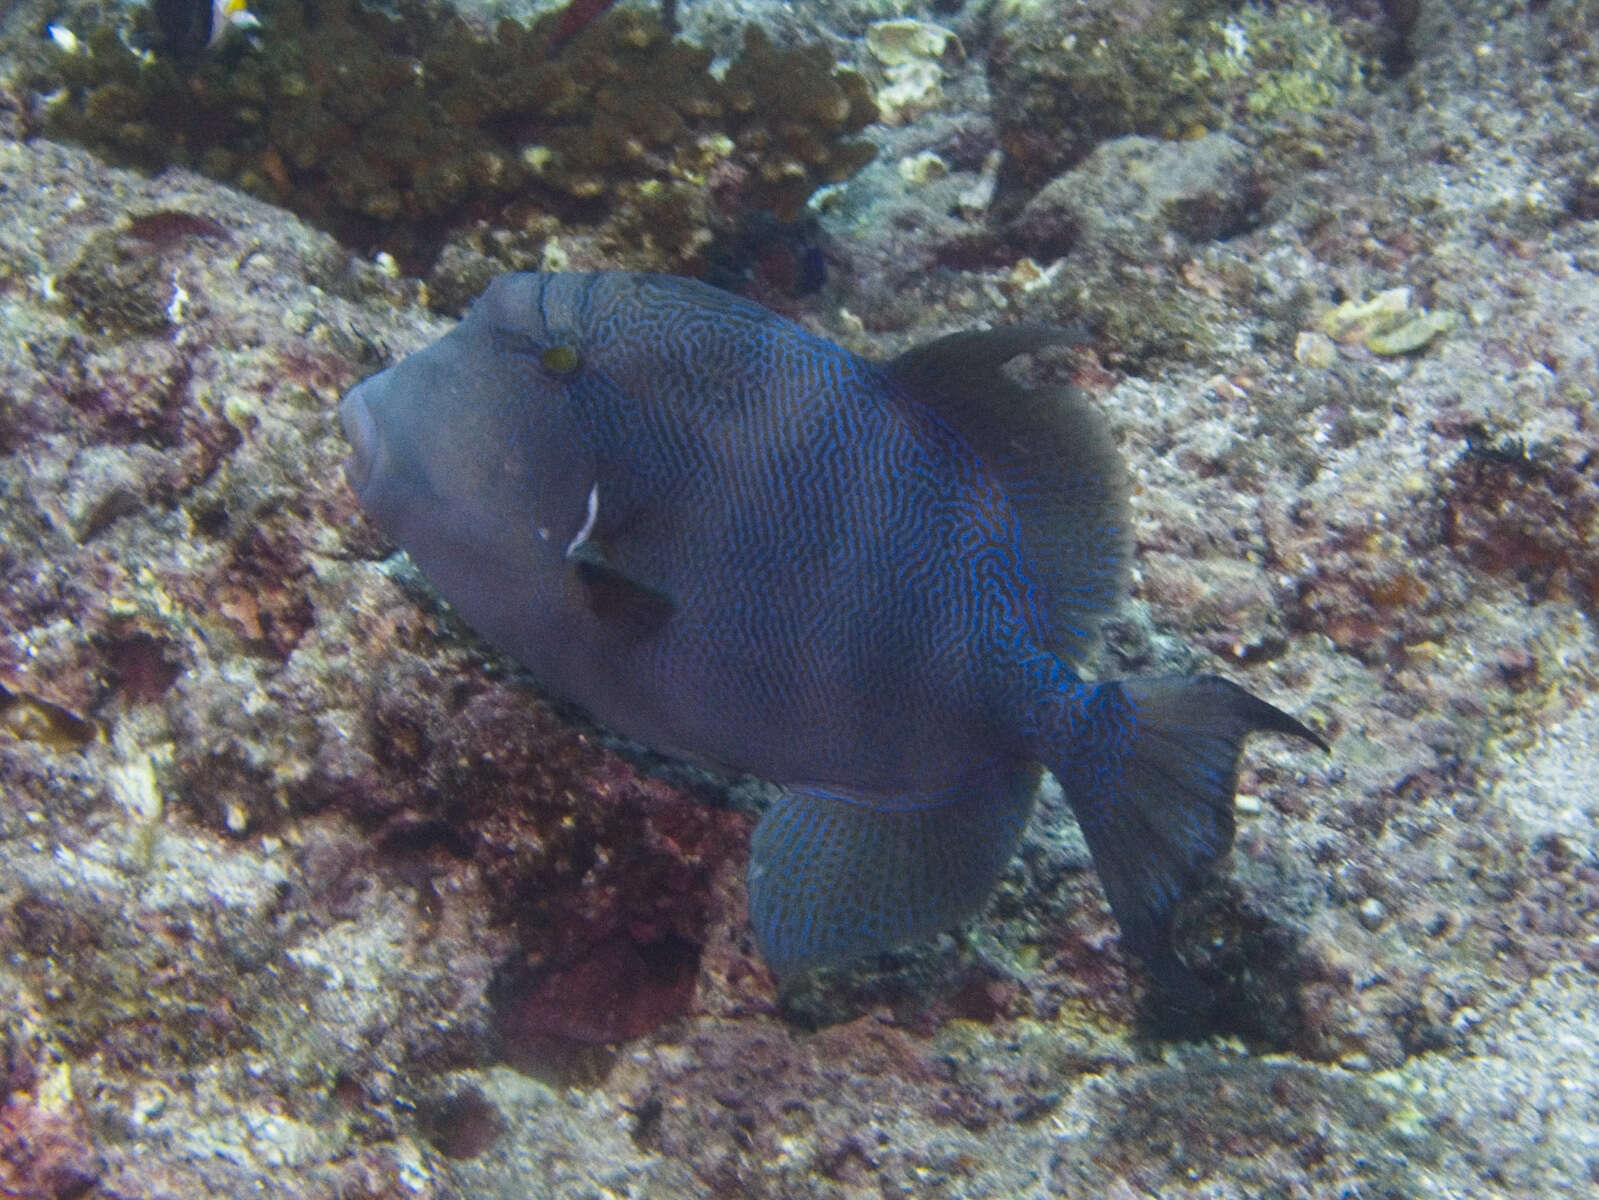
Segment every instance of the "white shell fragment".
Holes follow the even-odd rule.
[[[875,58],[886,67],[895,67],[918,61],[941,60],[950,55],[956,62],[964,59],[964,50],[958,36],[947,28],[928,22],[911,19],[895,19],[876,22],[868,27],[866,35],[867,46]]]

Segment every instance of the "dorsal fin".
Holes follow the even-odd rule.
[[[1075,388],[1029,390],[1011,381],[999,369],[1012,358],[1050,346],[1082,342],[1084,334],[1053,326],[1024,324],[953,334],[911,350],[888,365],[889,374],[911,398],[925,405],[964,438],[1004,486],[1021,524],[1024,550],[1043,588],[1050,650],[1070,662],[1080,662],[1090,649],[1098,622],[1113,611],[1123,594],[1130,547],[1126,473],[1103,418]]]

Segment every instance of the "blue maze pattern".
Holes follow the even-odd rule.
[[[895,392],[883,370],[746,301],[680,281],[621,275],[578,276],[579,297],[563,305],[587,365],[568,385],[568,395],[599,471],[602,517],[620,566],[642,579],[670,582],[682,615],[678,631],[657,646],[656,670],[729,694],[729,704],[761,709],[829,745],[871,755],[857,736],[861,691],[897,711],[878,722],[883,732],[953,707],[1008,723],[1030,706],[1006,660],[1048,639],[1038,586],[1022,553],[1015,512],[993,476],[936,413]],[[736,672],[740,688],[723,690],[708,673]],[[550,275],[540,293],[541,308],[567,278]],[[854,782],[859,764],[845,761],[835,781]],[[923,700],[963,691],[959,705]]]

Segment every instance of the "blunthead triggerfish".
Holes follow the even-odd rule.
[[[848,960],[953,927],[980,908],[1014,852],[1046,766],[1070,799],[1126,944],[1168,989],[1199,987],[1171,947],[1172,908],[1230,846],[1239,746],[1255,730],[1325,743],[1296,719],[1216,675],[1085,682],[1077,672],[1100,620],[1120,602],[1130,545],[1125,474],[1102,417],[1072,388],[1024,389],[999,369],[1011,359],[1071,339],[1056,327],[1025,325],[951,335],[881,364],[856,355],[755,304],[695,281],[636,273],[516,273],[496,280],[452,332],[353,388],[341,403],[350,481],[364,507],[471,625],[601,722],[658,750],[747,772],[783,786],[754,831],[748,882],[750,916],[762,955],[778,975]]]

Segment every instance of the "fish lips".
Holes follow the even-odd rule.
[[[350,451],[343,464],[346,481],[367,518],[391,539],[410,550],[413,543],[429,540],[427,513],[437,514],[440,505],[422,463],[409,451],[403,429],[395,429],[390,373],[385,370],[352,388],[339,404],[339,417]]]
[[[351,454],[345,459],[344,468],[347,481],[358,498],[365,499],[368,488],[376,472],[378,460],[382,454],[382,443],[375,419],[363,393],[364,383],[350,390],[341,401],[339,415],[345,437],[351,448]]]

